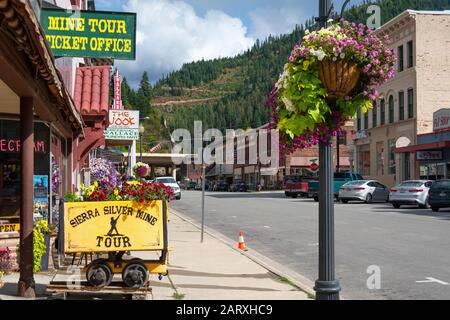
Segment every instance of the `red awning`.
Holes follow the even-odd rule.
[[[395,149],[395,153],[413,153],[417,151],[430,150],[448,148],[450,148],[450,141],[444,141],[440,142],[436,142],[424,144],[414,145]]]

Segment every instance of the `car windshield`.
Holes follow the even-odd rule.
[[[354,174],[347,172],[337,172],[335,173],[334,174],[334,179],[337,180],[341,180],[352,179],[352,176],[358,180],[364,180],[362,176],[358,174]]]
[[[365,181],[352,181],[347,183],[343,186],[360,186],[365,184],[367,182]]]
[[[420,187],[425,183],[418,181],[407,181],[409,182],[405,182],[399,185],[399,187],[404,187],[408,188],[413,187]]]
[[[156,179],[158,183],[168,184],[172,184],[176,183],[176,182],[174,178],[158,178]]]
[[[433,185],[433,187],[440,188],[450,188],[450,180],[446,180],[444,181],[436,181]]]

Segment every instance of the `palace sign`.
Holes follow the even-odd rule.
[[[41,22],[45,32],[47,40],[55,56],[102,58],[107,58],[127,60],[136,60],[136,13],[130,13],[105,12],[97,11],[78,11],[55,9],[42,9]]]
[[[104,132],[104,137],[108,140],[139,140],[139,131],[135,129],[109,129]]]

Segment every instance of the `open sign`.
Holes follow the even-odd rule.
[[[109,128],[116,129],[139,129],[139,111],[119,110],[109,110]]]

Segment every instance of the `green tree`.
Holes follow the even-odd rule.
[[[152,97],[152,87],[150,83],[148,74],[145,70],[142,77],[142,78],[140,82],[139,88],[136,95],[136,106],[139,111],[140,111],[141,117],[147,117],[149,113],[150,106],[150,102]]]

